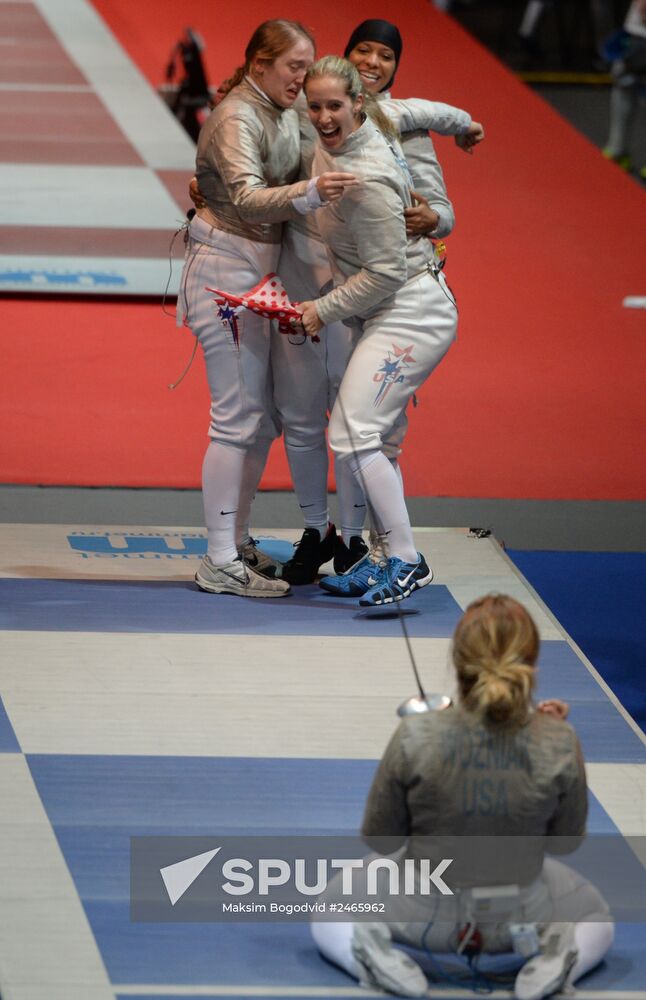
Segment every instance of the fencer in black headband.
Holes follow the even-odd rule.
[[[391,49],[395,57],[395,64],[392,76],[381,89],[385,90],[392,84],[401,56],[403,43],[398,28],[386,20],[378,19],[370,19],[363,22],[352,32],[345,49],[344,55],[347,59],[350,53],[363,42],[377,43],[386,46]]]

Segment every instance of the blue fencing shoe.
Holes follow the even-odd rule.
[[[360,599],[359,604],[363,607],[372,607],[386,605],[400,601],[411,596],[414,591],[430,584],[433,578],[433,573],[422,555],[418,553],[419,559],[417,563],[408,563],[396,557],[389,558],[381,569],[380,574],[375,583]]]
[[[375,584],[385,564],[379,553],[375,553],[371,551],[361,559],[358,563],[345,573],[335,576],[325,576],[320,581],[320,586],[327,592],[339,597],[359,597],[371,589]]]

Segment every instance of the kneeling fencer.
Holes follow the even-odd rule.
[[[311,926],[320,953],[367,986],[378,986],[400,996],[424,997],[429,985],[420,965],[392,943],[431,953],[494,954],[515,951],[527,959],[515,977],[514,994],[518,1000],[540,1000],[572,984],[601,961],[613,943],[614,927],[607,904],[595,887],[570,867],[544,854],[573,852],[585,836],[587,789],[581,750],[575,732],[565,720],[567,705],[555,701],[532,704],[539,644],[536,626],[524,607],[508,596],[490,595],[471,603],[455,630],[452,652],[458,691],[458,705],[404,718],[395,732],[380,763],[368,797],[362,829],[363,840],[380,853],[391,852],[404,877],[406,863],[419,866],[422,858],[456,858],[443,876],[454,894],[387,895],[386,885],[375,894],[354,897],[385,900],[387,919],[382,923],[319,921]],[[320,899],[344,899],[340,872]]]

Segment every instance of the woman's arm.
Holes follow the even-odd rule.
[[[260,152],[263,137],[261,124],[237,115],[228,115],[213,127],[207,147],[203,151],[206,160],[220,177],[226,188],[231,201],[243,219],[251,223],[265,223],[280,222],[299,217],[299,212],[292,202],[297,198],[306,196],[308,184],[306,180],[282,186],[268,187]]]
[[[260,151],[263,138],[261,125],[240,115],[230,115],[218,122],[213,129],[205,154],[225,185],[231,201],[243,219],[251,223],[274,223],[296,218],[342,196],[345,189],[355,183],[355,178],[348,174],[328,172],[312,179],[274,187],[268,186]]]
[[[316,301],[316,311],[322,325],[354,316],[364,316],[395,292],[407,280],[406,237],[403,215],[403,204],[399,195],[388,183],[365,179],[358,187],[350,189],[334,210],[340,218],[347,238],[349,251],[355,252],[359,262],[356,273],[352,274],[332,291]],[[343,252],[338,245],[332,248],[332,253],[343,263],[341,256]],[[325,228],[322,222],[321,231],[325,240]]]
[[[442,170],[437,157],[433,143],[426,131],[418,131],[405,134],[402,138],[402,149],[412,175],[416,195],[422,196],[429,205],[426,214],[418,208],[407,209],[405,213],[408,236],[421,235],[431,235],[435,238],[443,238],[451,234],[455,221],[454,210],[447,193]],[[435,213],[431,218],[429,212]]]
[[[562,772],[557,778],[559,789],[558,807],[548,822],[546,833],[550,839],[545,846],[550,853],[561,854],[570,853],[578,847],[585,835],[588,804],[586,775],[582,752],[576,733],[565,723],[559,720],[558,725],[569,735],[570,749],[563,756],[565,765]]]
[[[407,838],[410,832],[410,820],[405,783],[405,760],[399,727],[391,739],[377,770],[367,799],[361,831],[363,838],[373,850],[388,854],[397,849]]]
[[[463,110],[444,103],[429,101],[423,99],[412,98],[403,100],[396,99],[380,101],[379,106],[391,119],[401,134],[422,129],[436,132],[443,135],[458,135],[467,134],[472,124],[472,119],[469,113]]]

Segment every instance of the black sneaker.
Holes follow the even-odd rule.
[[[331,559],[334,552],[336,536],[336,530],[334,525],[330,523],[325,537],[321,540],[319,531],[314,528],[306,528],[300,540],[296,546],[294,556],[283,565],[281,575],[282,579],[293,585],[304,585],[313,583],[316,579],[320,566]]]
[[[334,548],[334,561],[333,559],[334,570],[337,575],[345,573],[354,567],[368,552],[368,547],[361,536],[357,535],[351,537],[347,546],[341,538],[337,537]]]

